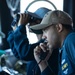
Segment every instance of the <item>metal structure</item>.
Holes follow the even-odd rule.
[[[25,11],[27,11],[31,5],[32,5],[37,2],[41,2],[42,1],[47,2],[51,5],[52,5],[55,10],[57,10],[56,6],[49,0],[35,0],[31,2],[27,7]]]

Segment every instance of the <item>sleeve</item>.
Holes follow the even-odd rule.
[[[71,61],[73,65],[75,65],[75,34],[74,34],[70,36],[69,36],[67,40],[66,41],[66,47],[67,49],[66,48],[68,56]],[[74,67],[75,67],[75,66],[74,66]]]
[[[52,71],[51,71],[49,67],[48,67],[40,74],[43,75],[54,75]]]
[[[14,35],[13,31],[10,31],[8,34],[7,40],[11,49],[13,53],[16,58],[19,58],[18,53],[16,50],[16,48],[14,46]]]
[[[21,60],[30,61],[30,60],[34,60],[34,58],[33,51],[35,47],[39,44],[39,42],[34,44],[29,44],[28,37],[27,39],[26,29],[24,25],[21,25],[14,33],[14,45],[16,49]]]

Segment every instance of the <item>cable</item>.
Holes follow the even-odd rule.
[[[36,69],[38,65],[43,61],[41,60],[40,59],[39,63],[36,64],[32,70],[33,71],[33,75],[36,75]],[[53,74],[54,75],[56,75],[53,71],[51,67],[50,67],[48,63],[49,70],[50,69]]]
[[[39,63],[36,64],[32,70],[33,71],[33,75],[36,75],[36,71],[35,71],[37,67],[41,62],[43,60],[40,60]]]

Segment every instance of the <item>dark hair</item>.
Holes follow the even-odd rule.
[[[65,29],[69,30],[73,30],[73,27],[71,25],[63,24],[62,24]]]

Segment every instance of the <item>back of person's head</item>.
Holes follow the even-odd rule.
[[[53,10],[55,11],[51,11],[47,12],[43,19],[41,23],[33,26],[30,26],[31,29],[38,30],[45,28],[51,25],[58,24],[60,23],[61,24],[65,27],[73,28],[71,27],[73,27],[73,23],[72,19],[69,14],[63,11],[59,10]]]

